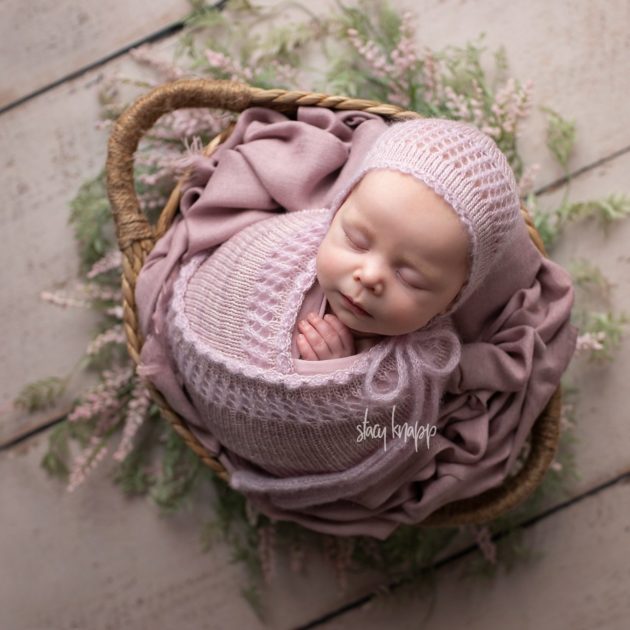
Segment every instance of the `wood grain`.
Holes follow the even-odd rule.
[[[14,628],[139,628],[262,627],[238,592],[245,581],[241,568],[229,563],[229,550],[220,546],[209,556],[199,555],[198,524],[186,511],[170,522],[157,518],[154,509],[141,502],[127,501],[106,476],[113,466],[107,461],[75,495],[66,495],[58,482],[48,480],[39,465],[47,432],[0,454],[0,503],[4,505],[0,554],[7,568],[0,576],[0,626]],[[125,54],[0,114],[1,184],[6,195],[0,222],[5,237],[0,252],[0,275],[3,291],[0,313],[0,441],[38,423],[8,411],[9,403],[23,385],[41,377],[66,374],[80,357],[91,336],[95,318],[87,311],[58,309],[37,299],[40,292],[75,280],[77,261],[67,207],[83,181],[98,174],[104,163],[107,133],[94,128],[98,113],[97,89],[106,75],[121,72],[143,76]],[[614,155],[613,159],[582,174],[572,182],[571,200],[598,198],[613,192],[630,193],[627,175],[630,165],[630,110],[627,106],[630,4],[613,0],[604,7],[584,0],[517,2],[447,0],[424,2],[421,13],[411,0],[395,0],[393,7],[418,12],[418,44],[441,48],[448,44],[461,45],[485,30],[489,52],[504,43],[513,76],[535,79],[535,103],[550,105],[577,123],[578,143],[569,167],[574,172]],[[438,606],[428,627],[622,628],[628,613],[627,486],[618,484],[546,518],[528,532],[529,542],[547,553],[545,560],[489,585],[458,586],[448,568],[441,571]],[[12,74],[4,74],[0,91],[5,103],[55,81],[182,17],[186,2],[137,3],[125,13],[115,5],[53,5],[5,0],[5,37],[0,39],[0,60],[10,59]],[[580,496],[630,468],[626,375],[630,372],[630,345],[626,338],[614,365],[595,369],[574,364],[567,376],[583,392],[577,420],[577,464],[582,477],[571,493]],[[332,574],[314,557],[311,572],[303,581],[284,573],[266,594],[274,614],[269,627],[290,628],[321,616],[358,597],[379,581],[376,575],[351,577],[349,593],[338,594]],[[564,265],[578,254],[594,262],[614,283],[614,308],[629,310],[630,221],[616,225],[607,238],[590,224],[570,228],[553,256]],[[381,617],[374,609],[341,617],[327,627],[417,627],[426,609],[412,600]],[[537,186],[553,183],[561,173],[544,146],[544,115],[535,110],[522,138],[523,157],[542,166]],[[168,59],[175,39],[167,38],[159,46]],[[560,193],[544,195],[541,203],[553,208]],[[314,10],[322,12],[333,3],[318,3]],[[463,536],[453,548],[467,544]]]
[[[191,11],[188,0],[135,1],[115,0],[105,3],[93,0],[76,3],[71,0],[52,2],[45,0],[32,0],[26,3],[19,0],[3,0],[0,27],[0,62],[3,68],[0,83],[0,108],[7,105],[98,62],[103,59],[180,21]]]

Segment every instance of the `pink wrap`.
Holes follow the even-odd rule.
[[[271,517],[296,521],[314,530],[341,535],[370,535],[385,539],[402,523],[416,523],[446,503],[478,494],[501,483],[509,473],[533,423],[553,393],[575,349],[577,331],[569,321],[574,294],[568,274],[558,265],[540,256],[522,225],[512,244],[481,285],[452,317],[463,344],[461,361],[449,379],[435,436],[431,441],[431,465],[423,467],[421,474],[409,479],[399,467],[392,467],[390,478],[364,488],[352,500],[304,501],[308,507],[293,510],[271,492],[253,493],[250,497],[256,507]],[[164,323],[176,273],[194,255],[217,246],[248,225],[268,217],[270,212],[327,206],[344,187],[374,140],[387,128],[382,118],[361,112],[339,112],[307,107],[298,109],[297,121],[290,121],[282,114],[257,107],[243,112],[231,137],[209,158],[196,158],[196,177],[184,187],[178,218],[148,257],[138,279],[136,294],[141,329],[145,337],[139,373],[151,380],[209,451],[218,458],[229,472],[247,476],[259,472],[219,444],[204,425],[176,376],[165,342]],[[278,487],[291,488],[296,496],[300,495],[300,478],[278,480]]]

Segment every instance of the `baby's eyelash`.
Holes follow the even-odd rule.
[[[426,290],[422,287],[416,286],[412,284],[403,278],[401,274],[398,271],[397,275],[406,286],[413,290],[420,291]],[[350,246],[359,251],[366,251],[367,248],[362,248],[355,243],[344,230],[344,236],[347,241],[350,245]]]
[[[405,285],[414,290],[421,291],[426,290],[422,287],[420,287],[412,284],[406,280],[399,273],[397,274]]]
[[[344,232],[345,239],[350,243],[350,245],[358,250],[363,251],[366,249],[359,246],[351,240],[347,233]]]

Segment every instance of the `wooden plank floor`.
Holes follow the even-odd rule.
[[[18,0],[2,0],[3,23],[0,44],[0,59],[10,61],[10,65],[6,65],[0,85],[0,108],[5,108],[94,64],[177,23],[189,10],[190,4],[185,0],[162,0],[158,2],[115,0],[105,3],[95,1],[78,3],[70,0],[32,0],[25,2]]]
[[[9,403],[23,384],[45,376],[66,374],[80,357],[95,323],[88,311],[57,309],[38,300],[40,291],[73,281],[77,262],[71,230],[67,224],[68,204],[82,181],[99,173],[105,158],[106,133],[95,128],[98,84],[110,73],[134,70],[127,54],[114,54],[181,21],[189,5],[179,0],[104,5],[92,0],[76,8],[73,3],[22,3],[4,0],[5,18],[0,25],[0,63],[14,69],[0,78],[0,142],[2,150],[0,181],[6,197],[0,218],[4,236],[0,259],[3,294],[0,307],[0,445],[42,421],[13,413]],[[239,593],[245,577],[240,567],[229,564],[229,549],[218,546],[208,555],[199,554],[199,523],[186,513],[167,520],[158,518],[156,508],[139,501],[126,501],[107,476],[113,467],[105,463],[79,492],[69,496],[38,467],[48,437],[45,431],[0,453],[0,559],[0,628],[192,628],[264,627]],[[439,570],[437,599],[425,628],[484,627],[547,628],[626,628],[629,611],[630,559],[627,554],[630,510],[624,474],[630,472],[630,428],[626,376],[630,371],[630,341],[624,341],[616,363],[598,369],[575,362],[569,375],[583,394],[577,417],[577,465],[582,477],[572,490],[572,502],[544,514],[527,532],[528,543],[544,553],[542,559],[492,583],[468,585],[455,577],[463,560],[448,562]],[[421,10],[410,0],[396,0],[392,5],[417,12],[419,42],[435,48],[463,44],[485,30],[489,53],[503,43],[514,77],[535,80],[535,104],[547,104],[577,122],[578,144],[570,169],[579,174],[572,183],[572,200],[597,198],[615,191],[630,194],[630,109],[627,104],[630,51],[630,5],[623,0],[612,0],[604,6],[584,0],[501,2],[497,0],[426,0]],[[311,559],[307,577],[296,579],[284,569],[265,595],[271,614],[267,627],[292,628],[311,622],[322,628],[419,627],[427,608],[419,596],[384,613],[378,606],[335,614],[378,584],[378,575],[353,576],[345,595],[337,592],[331,570],[318,558]],[[607,237],[589,224],[573,226],[558,247],[556,258],[565,265],[578,256],[590,259],[614,282],[613,304],[630,312],[630,221],[618,225]],[[544,116],[535,110],[521,142],[525,158],[542,166],[537,185],[541,188],[561,175],[541,142]],[[542,198],[550,207],[559,197],[558,190]],[[159,46],[169,51],[175,38],[163,38]],[[194,514],[211,513],[208,503]],[[332,2],[317,5],[321,12]]]

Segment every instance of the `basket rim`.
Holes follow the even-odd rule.
[[[238,112],[253,106],[266,107],[286,113],[303,106],[325,107],[329,109],[369,111],[390,119],[406,119],[422,117],[417,113],[394,105],[343,96],[291,90],[257,88],[236,82],[202,79],[183,79],[159,86],[135,101],[119,118],[110,137],[106,170],[107,188],[115,223],[118,242],[122,255],[123,322],[129,354],[137,366],[144,341],[139,329],[135,290],[136,280],[146,257],[171,224],[177,212],[183,175],[176,184],[155,226],[150,226],[140,209],[133,183],[133,161],[140,138],[161,115],[182,107],[207,106]],[[562,389],[559,384],[530,430],[531,447],[525,463],[516,475],[506,477],[502,484],[476,496],[448,503],[416,525],[430,527],[448,527],[485,523],[494,519],[523,502],[539,486],[558,448]],[[228,472],[215,456],[210,454],[152,384],[147,383],[151,396],[160,409],[162,415],[196,455],[224,481],[229,482]],[[544,244],[525,205],[521,202],[521,213],[532,241],[542,255],[546,256]],[[208,156],[228,138],[233,128],[233,124],[215,136],[203,152]]]

